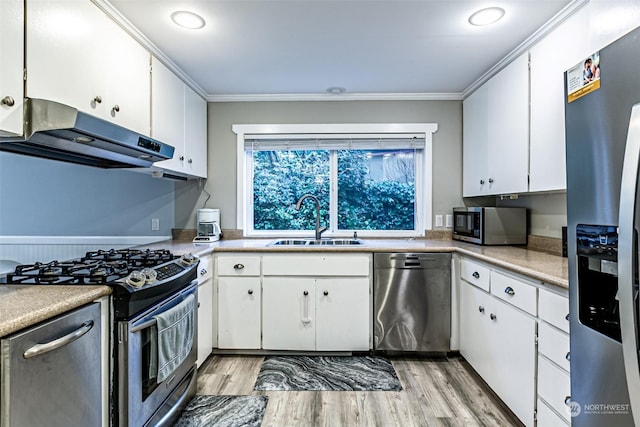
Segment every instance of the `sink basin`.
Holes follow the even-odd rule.
[[[281,240],[277,240],[268,244],[267,246],[302,246],[306,245],[311,246],[343,246],[360,245],[364,245],[364,241],[357,239],[323,239],[319,240],[311,239],[283,239]]]

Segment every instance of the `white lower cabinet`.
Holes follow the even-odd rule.
[[[299,277],[268,277],[263,279],[263,348],[270,350],[327,351],[365,351],[369,349],[369,278],[320,278],[316,279]]]
[[[205,256],[200,259],[198,278],[198,335],[197,365],[200,366],[212,352],[213,344],[213,291],[212,268],[212,256]]]
[[[218,283],[218,347],[225,349],[259,349],[261,344],[261,286],[259,277],[220,277]]]
[[[261,349],[261,320],[262,294],[260,273],[261,269],[261,259],[259,255],[222,254],[216,258],[217,274],[217,348],[234,350],[247,349]]]
[[[512,411],[526,426],[533,426],[535,416],[536,340],[536,318],[528,314],[464,280],[460,280],[460,352],[471,365]],[[495,272],[491,271],[492,281]]]

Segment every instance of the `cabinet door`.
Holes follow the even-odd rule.
[[[151,117],[151,136],[174,147],[175,151],[172,159],[155,163],[156,166],[182,172],[185,158],[184,145],[184,83],[163,64],[152,56],[151,97],[152,110]]]
[[[106,84],[104,106],[107,119],[129,129],[145,135],[150,135],[150,116],[151,112],[150,97],[150,61],[151,55],[136,41],[113,21],[109,19],[105,25],[104,37],[108,40],[104,54],[106,63],[103,72]]]
[[[26,96],[34,98],[43,98],[67,104],[93,115],[103,116],[105,100],[104,67],[108,59],[104,57],[105,41],[102,37],[107,18],[105,14],[92,3],[86,0],[53,1],[49,0],[29,0],[26,4],[26,61],[27,75]]]
[[[259,349],[261,342],[261,293],[259,277],[219,277],[218,284],[218,347],[225,349]]]
[[[487,178],[488,130],[488,117],[487,113],[488,95],[488,85],[486,84],[479,88],[464,101],[463,106],[463,196],[466,197],[481,195],[486,192],[488,187]]]
[[[488,194],[498,194],[528,192],[529,119],[529,85],[528,52],[518,58],[501,71],[488,82],[489,89],[488,112],[488,177],[487,181],[489,185]]]
[[[369,278],[327,278],[316,280],[316,351],[364,351],[369,350]]]
[[[2,59],[0,66],[0,136],[18,136],[23,134],[23,67],[24,37],[23,33],[24,19],[24,2],[20,0],[3,0],[0,4],[0,52],[2,52]]]
[[[184,136],[186,157],[185,170],[189,175],[206,178],[207,176],[207,103],[195,92],[185,85],[184,87],[185,101],[185,121]]]
[[[590,54],[588,38],[584,36],[589,24],[589,8],[585,7],[569,18],[530,49],[531,61],[531,95],[530,166],[530,191],[566,190],[566,170],[564,104],[564,72]]]
[[[212,352],[213,344],[213,282],[210,278],[198,286],[198,336],[197,365],[200,366]]]
[[[535,380],[535,362],[536,358],[535,337],[536,322],[534,318],[525,314],[505,303],[493,298],[489,315],[491,335],[490,342],[491,347],[489,356],[493,370],[493,376],[488,383],[519,419],[527,426],[533,426],[534,422]]]
[[[310,278],[278,277],[265,277],[263,281],[263,336],[262,345],[264,349],[273,350],[315,350],[315,331],[316,327],[315,314],[315,280]]]
[[[490,360],[491,333],[489,321],[490,306],[491,302],[489,294],[463,281],[460,281],[460,307],[459,311],[460,321],[460,352],[475,370],[488,382],[493,376],[492,371],[494,368]]]

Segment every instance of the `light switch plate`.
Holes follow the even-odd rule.
[[[154,231],[159,231],[159,219],[157,218],[152,218],[151,223],[151,230]]]
[[[435,226],[438,227],[442,227],[443,225],[443,215],[436,215],[435,218]]]
[[[448,228],[453,228],[453,215],[451,214],[447,214],[446,217],[445,222],[445,226]]]

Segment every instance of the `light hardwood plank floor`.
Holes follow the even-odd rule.
[[[518,426],[522,425],[482,381],[461,357],[437,358],[412,358],[396,357],[391,360],[403,387],[401,392],[269,391],[254,391],[253,387],[263,360],[262,356],[216,356],[211,357],[200,367],[197,393],[212,395],[267,395],[269,399],[262,426],[315,426],[409,427],[416,426]]]

